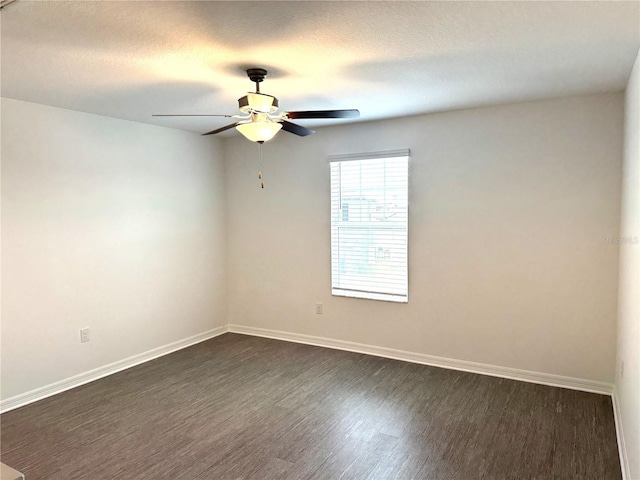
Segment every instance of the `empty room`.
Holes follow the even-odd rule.
[[[1,105],[1,170],[0,480],[187,480],[352,479],[357,480],[640,479],[640,1],[553,2],[303,1],[0,1]]]

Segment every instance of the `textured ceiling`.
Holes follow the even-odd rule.
[[[153,113],[237,113],[237,99],[254,88],[243,71],[249,67],[262,67],[270,70],[261,90],[279,98],[282,110],[358,108],[364,120],[578,94],[623,90],[640,44],[640,11],[638,2],[342,2],[94,1],[17,1],[1,11],[2,96],[86,112],[200,132],[208,131],[230,122],[223,118],[152,118]],[[298,122],[310,127],[348,121],[307,120]]]

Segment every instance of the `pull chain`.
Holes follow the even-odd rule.
[[[260,181],[260,185],[263,190],[264,188],[264,184],[262,171],[263,169],[263,152],[262,150],[263,142],[258,142],[259,148],[259,167],[258,178]]]

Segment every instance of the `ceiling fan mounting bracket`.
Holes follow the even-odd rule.
[[[251,81],[257,83],[264,81],[264,77],[265,78],[267,74],[267,70],[259,68],[252,68],[247,70],[247,74]]]

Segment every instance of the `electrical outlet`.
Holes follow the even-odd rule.
[[[320,315],[323,314],[323,304],[321,303],[316,303],[316,308],[315,313]]]
[[[624,378],[624,361],[621,361],[620,374],[621,379]]]
[[[90,329],[87,327],[80,330],[80,339],[81,343],[85,343],[90,341]]]

